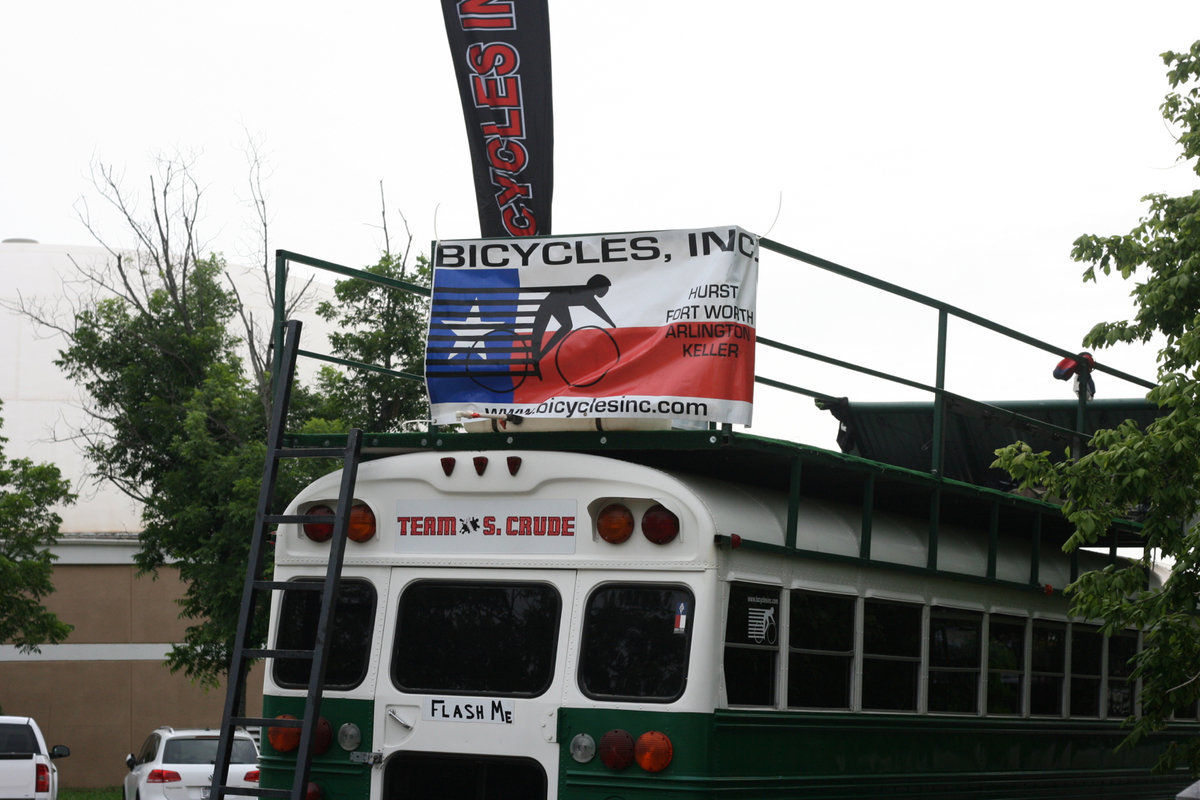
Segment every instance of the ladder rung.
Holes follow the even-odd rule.
[[[225,793],[240,795],[246,795],[260,797],[290,797],[291,793],[290,789],[255,787],[229,786],[220,785],[217,788],[220,793],[218,796],[225,796]],[[217,800],[215,796],[212,800]]]
[[[272,727],[302,727],[304,719],[286,718],[237,717],[232,717],[231,722],[234,726],[267,728]]]
[[[315,658],[315,651],[311,650],[295,650],[273,649],[262,648],[260,649],[248,649],[243,650],[244,657],[249,658],[274,658],[311,659]]]
[[[316,523],[331,524],[335,522],[335,516],[327,514],[288,515],[284,514],[274,514],[270,515],[264,515],[264,522],[268,524],[295,524]]]
[[[252,583],[256,590],[311,591],[321,591],[323,588],[323,583],[319,581],[286,581],[257,580]]]
[[[275,450],[276,458],[345,458],[347,451],[347,447],[302,447],[292,448],[285,447]]]

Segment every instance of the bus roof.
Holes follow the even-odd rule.
[[[364,438],[363,459],[423,451],[568,451],[594,454],[672,471],[692,474],[786,492],[798,501],[804,496],[819,496],[893,512],[928,517],[935,501],[941,522],[966,524],[979,529],[992,513],[1025,515],[1036,519],[1042,542],[1060,547],[1074,530],[1062,516],[1057,504],[1035,497],[974,484],[855,455],[724,429],[705,430],[521,432],[517,425],[505,431],[484,433],[435,432],[366,434]],[[1133,522],[1116,525],[1109,543],[1111,548],[1141,546],[1137,525]],[[285,447],[310,447],[341,443],[341,436],[290,434],[283,439]]]

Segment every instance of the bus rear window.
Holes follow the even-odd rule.
[[[579,671],[580,688],[587,697],[599,699],[639,699],[654,702],[670,702],[682,696],[686,683],[690,637],[695,610],[693,594],[685,587],[649,584],[610,584],[598,588],[589,598],[584,616]]]
[[[556,587],[542,583],[419,581],[406,588],[400,597],[397,632],[392,653],[391,672],[394,685],[403,691],[485,694],[533,697],[547,690],[553,677],[561,601]]]
[[[366,674],[375,617],[376,592],[373,586],[364,580],[342,579],[339,584],[338,600],[329,633],[332,640],[329,659],[326,669],[325,688],[350,689],[360,684]],[[281,649],[310,650],[314,647],[320,606],[320,591],[284,590],[280,611],[276,647]],[[279,658],[274,660],[273,678],[277,685],[292,688],[303,688],[308,686],[311,661],[297,658]],[[296,582],[321,583],[320,579],[306,578]]]

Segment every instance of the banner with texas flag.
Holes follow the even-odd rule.
[[[432,302],[426,356],[426,378],[433,416],[437,424],[450,424],[469,414],[500,415],[513,414],[534,418],[655,418],[750,424],[754,376],[758,237],[732,225],[718,228],[617,234],[447,241],[434,242]]]

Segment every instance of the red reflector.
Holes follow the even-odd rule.
[[[245,773],[243,780],[250,782],[258,782],[260,779],[260,770],[252,770]]]
[[[45,764],[36,764],[35,792],[40,793],[48,793],[50,790],[50,775],[49,766]]]
[[[329,721],[323,717],[319,717],[316,728],[313,735],[313,751],[314,755],[321,755],[328,751],[333,739],[333,734],[332,727]]]
[[[452,473],[456,464],[455,458],[451,457],[444,457],[440,459],[441,466],[445,475],[449,477]]]
[[[299,745],[300,733],[300,727],[284,727],[280,726],[268,728],[268,740],[272,748],[279,752],[290,752],[297,749]],[[282,714],[275,718],[280,719],[297,719],[291,714]]]
[[[638,739],[635,746],[634,758],[642,769],[648,772],[659,772],[666,768],[672,760],[673,754],[673,746],[669,738],[663,732],[651,731],[642,734]]]
[[[315,782],[309,782],[306,789],[305,800],[321,800],[323,793],[320,787]]]
[[[171,770],[156,769],[147,774],[146,781],[149,783],[167,783],[180,782],[182,779],[178,772]]]
[[[596,521],[597,531],[601,539],[609,543],[618,544],[627,540],[633,531],[634,525],[633,515],[627,507],[618,503],[606,505],[599,513]]]
[[[522,464],[522,457],[510,456],[507,459],[507,466],[511,476],[515,476],[518,472]]]
[[[598,753],[602,762],[607,767],[614,770],[623,770],[632,763],[634,752],[634,744],[632,736],[626,731],[618,729],[608,731],[602,736],[598,748]]]
[[[333,522],[327,523],[305,523],[303,526],[303,533],[311,540],[319,543],[327,541],[331,538],[333,531]],[[323,515],[334,516],[333,509],[325,505],[317,505],[309,508],[305,513],[311,515]]]
[[[371,539],[376,534],[376,519],[371,509],[366,504],[359,504],[352,507],[350,517],[347,536],[352,541],[361,543]]]
[[[478,475],[482,476],[484,473],[488,465],[488,458],[485,456],[477,456],[473,458],[474,468]]]
[[[656,505],[646,511],[642,518],[641,525],[643,534],[652,542],[659,545],[669,543],[679,534],[679,521],[677,516],[661,505]]]

